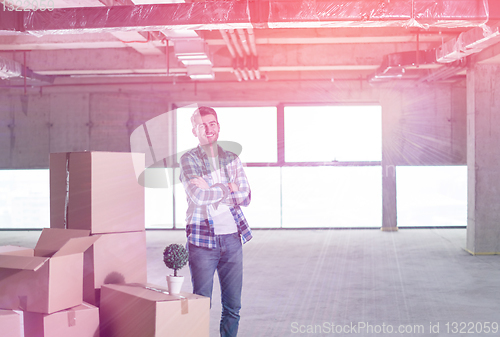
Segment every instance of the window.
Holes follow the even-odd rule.
[[[382,223],[381,176],[381,166],[353,167],[320,166],[322,167],[284,167],[282,181],[283,211],[283,227],[291,228],[342,227],[380,227]]]
[[[0,170],[0,228],[14,228],[18,229],[50,227],[50,201],[49,169],[39,169],[37,170]]]
[[[285,162],[322,162],[345,161],[381,161],[381,106],[287,106],[284,113],[285,133]]]
[[[397,210],[398,226],[402,227],[425,226],[467,226],[467,166],[398,166],[396,171],[397,195]]]
[[[220,131],[219,138],[220,144],[224,147],[224,141],[234,142],[241,145],[241,152],[239,156],[242,162],[247,163],[264,163],[277,161],[277,118],[276,107],[214,107],[217,113],[220,126]],[[190,118],[196,108],[178,108],[177,113],[177,150],[180,154],[178,158],[186,151],[198,146],[198,140],[191,131],[192,129]]]

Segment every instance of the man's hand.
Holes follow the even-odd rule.
[[[208,183],[202,178],[198,176],[194,177],[195,178],[190,179],[190,183],[194,184],[196,186],[201,189],[209,189]]]
[[[234,183],[229,183],[228,186],[231,192],[235,192],[239,191],[239,189],[238,185],[237,185]]]

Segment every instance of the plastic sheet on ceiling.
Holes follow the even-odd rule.
[[[292,2],[286,1],[270,1],[269,28],[294,27],[383,27],[394,26],[427,28],[432,27],[443,27],[450,28],[475,26],[486,23],[488,19],[488,0],[383,0],[363,0],[357,1],[327,0],[307,0],[299,2]]]
[[[417,27],[426,29],[430,27],[444,27],[448,28],[480,26],[489,20],[488,0],[360,0],[356,1],[334,0],[272,0],[270,1],[211,1],[157,5],[150,5],[55,9],[54,11],[42,11],[22,12],[22,30],[35,35],[79,33],[136,30],[193,29],[202,30],[261,27],[277,28],[300,27],[316,28],[323,27]],[[0,27],[1,31],[9,27]]]

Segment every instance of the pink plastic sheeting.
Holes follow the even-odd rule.
[[[25,12],[23,23],[23,29],[27,32],[37,35],[121,31],[157,31],[167,29],[195,29],[202,30],[240,28],[251,28],[248,3],[244,1],[211,1],[207,2],[181,3],[170,4],[104,7],[56,9],[50,12]]]
[[[395,26],[406,27],[445,27],[449,28],[478,26],[488,21],[488,0],[359,0],[355,1],[337,0],[292,0],[250,1],[209,1],[173,4],[58,9],[51,11],[42,11],[23,12],[22,17],[22,30],[38,35],[112,31],[141,30],[188,29],[202,30],[261,27],[279,28],[296,27],[391,27]]]
[[[0,57],[0,79],[6,79],[11,78],[18,77],[22,76],[22,65],[19,63],[9,59],[6,59],[2,57]]]
[[[306,0],[299,2],[294,2],[292,6],[288,0],[270,1],[269,22],[269,28],[296,27],[379,27],[395,26],[427,28],[434,27],[442,27],[451,28],[483,25],[488,19],[488,0],[364,0],[354,1],[332,0]]]

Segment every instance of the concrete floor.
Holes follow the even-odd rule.
[[[244,285],[242,317],[239,336],[248,337],[352,335],[359,336],[491,336],[500,335],[500,256],[472,256],[465,251],[465,229],[402,229],[397,232],[382,232],[378,230],[256,230],[252,241],[244,245]],[[148,282],[166,286],[165,276],[171,272],[163,265],[162,252],[167,243],[185,243],[184,231],[148,231]],[[9,244],[34,247],[40,232],[1,231],[0,245]],[[218,323],[220,315],[220,291],[216,284],[211,315],[211,337],[218,336]],[[180,273],[187,277],[182,290],[191,291],[189,268],[185,267]]]

